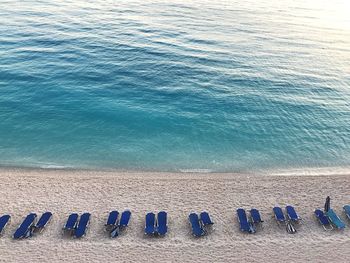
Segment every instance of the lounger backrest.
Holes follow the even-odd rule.
[[[71,230],[75,229],[78,219],[78,215],[77,213],[73,213],[71,214],[70,214],[64,227],[65,230]]]
[[[290,220],[292,220],[296,221],[300,220],[300,218],[297,214],[294,208],[295,207],[288,205],[290,206],[286,206],[286,208],[287,214]]]
[[[203,211],[200,215],[200,220],[202,221],[203,225],[210,225],[214,224],[211,219],[209,215],[209,213],[204,211],[204,213]]]
[[[350,218],[350,205],[345,205],[343,208],[347,216]]]
[[[119,212],[117,211],[111,211],[109,214],[106,225],[108,226],[112,226],[117,224],[118,216],[119,216]]]
[[[89,213],[83,213],[81,216],[75,231],[74,235],[78,238],[82,237],[86,234],[86,230],[89,223],[91,214]]]
[[[315,215],[318,219],[320,223],[321,224],[327,226],[330,224],[330,223],[328,219],[325,215],[323,211],[319,209],[316,209],[314,213],[315,213]]]
[[[36,228],[44,228],[46,225],[50,220],[52,216],[52,213],[50,212],[45,212],[45,214],[44,212],[38,221],[36,225]]]
[[[253,221],[254,224],[255,222],[255,224],[263,222],[263,219],[262,221],[261,216],[258,210],[253,208],[253,209],[250,210],[250,214]]]
[[[205,233],[205,232],[202,228],[200,224],[198,215],[195,213],[191,213],[189,216],[189,221],[191,225],[192,230],[192,234],[197,237],[203,236]]]
[[[0,235],[1,233],[9,221],[11,217],[9,216],[11,215],[4,215],[0,217]]]
[[[165,235],[167,231],[167,213],[164,211],[162,211],[158,213],[157,218],[157,231],[159,235]]]
[[[330,221],[339,229],[343,229],[345,228],[345,224],[344,223],[337,215],[332,209],[329,209],[329,210],[326,214]]]
[[[30,229],[30,227],[33,225],[35,218],[38,216],[34,213],[32,213],[26,216],[26,217],[18,228],[15,232],[13,237],[16,239],[24,237]]]
[[[131,212],[128,210],[127,210],[123,212],[120,219],[119,226],[122,227],[127,227],[131,217]]]
[[[282,210],[280,207],[275,207],[274,206],[273,211],[275,215],[276,220],[280,222],[285,222],[286,220]]]
[[[146,214],[145,223],[145,233],[148,234],[154,234],[155,230],[155,214],[153,213],[148,213]]]
[[[240,224],[240,227],[241,231],[251,232],[251,227],[248,221],[246,213],[244,209],[240,208],[238,209],[237,210],[238,220]]]

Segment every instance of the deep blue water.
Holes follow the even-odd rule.
[[[155,170],[207,169],[211,171],[249,171],[253,170],[304,167],[350,166],[350,27],[349,4],[345,1],[118,1],[0,0],[0,165],[5,166],[100,168]]]

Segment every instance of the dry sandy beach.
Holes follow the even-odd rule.
[[[350,230],[326,232],[317,224],[313,216],[313,210],[318,207],[322,207],[326,196],[331,195],[333,208],[345,219],[341,207],[350,202],[350,177],[347,173],[328,175],[263,175],[166,173],[113,172],[56,170],[1,169],[0,208],[1,214],[8,213],[12,215],[12,220],[0,242],[0,262],[56,262],[60,261],[81,262],[219,262],[330,262],[349,262],[350,252]],[[48,210],[53,211],[54,217],[46,231],[32,239],[15,241],[10,238],[16,227],[27,213],[32,211],[39,213]],[[69,212],[92,212],[90,228],[86,237],[80,240],[72,240],[61,237],[61,229]],[[272,206],[285,204],[293,204],[304,220],[296,235],[287,234],[284,229],[278,227],[272,217]],[[102,230],[109,210],[115,209],[122,210],[126,208],[132,210],[132,217],[129,228],[125,234],[115,239],[109,239]],[[144,215],[146,211],[168,210],[169,222],[169,234],[163,238],[145,238],[143,234]],[[235,212],[238,207],[248,208],[255,207],[260,209],[265,222],[262,230],[253,235],[242,234],[239,230]],[[187,219],[189,212],[208,210],[215,224],[215,228],[212,234],[197,240],[191,236]]]

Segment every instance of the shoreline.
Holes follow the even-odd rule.
[[[88,168],[56,167],[43,167],[21,166],[0,166],[0,172],[13,171],[31,172],[40,171],[46,171],[50,172],[54,171],[59,172],[67,172],[72,173],[81,172],[97,174],[145,174],[143,175],[152,174],[163,174],[180,175],[184,174],[189,175],[196,175],[200,176],[208,174],[212,175],[244,176],[321,176],[344,175],[350,175],[350,166],[319,167],[300,167],[281,169],[265,169],[245,171],[212,171],[208,169],[183,169],[166,171],[162,170],[148,170],[107,168]]]
[[[203,262],[233,262],[237,259],[244,262],[260,262],[264,260],[271,262],[289,261],[296,262],[303,262],[317,259],[317,262],[346,262],[346,258],[350,256],[350,225],[342,213],[342,206],[350,202],[350,174],[309,176],[245,174],[203,173],[105,172],[101,171],[30,169],[1,169],[0,174],[2,199],[0,206],[1,214],[10,213],[12,220],[0,242],[0,252],[4,261],[9,262],[37,261],[46,262],[56,262],[61,261],[80,262],[84,260],[91,262],[112,261],[131,262],[153,261],[178,262],[197,262],[199,258]],[[30,212],[42,213],[50,210],[53,214],[53,220],[42,234],[27,240],[13,241],[11,236],[26,214]],[[333,208],[348,225],[344,231],[325,232],[317,223],[313,215],[314,209],[323,206],[326,195],[331,195]],[[70,212],[90,212],[92,215],[90,227],[86,237],[79,240],[62,238],[61,229]],[[279,228],[272,217],[272,207],[276,205],[283,207],[289,204],[294,205],[303,220],[296,235],[287,234],[284,228]],[[132,213],[130,225],[125,234],[115,239],[108,238],[102,228],[111,209],[123,210],[130,209]],[[169,231],[165,238],[145,238],[143,233],[145,212],[167,210]],[[259,209],[264,221],[262,229],[252,236],[240,232],[235,211],[240,207],[247,209],[254,207]],[[208,210],[215,224],[214,231],[209,235],[197,240],[191,236],[187,218],[190,212],[198,212]]]

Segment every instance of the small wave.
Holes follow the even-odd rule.
[[[47,165],[40,165],[39,167],[42,169],[71,169],[75,167],[71,166],[57,165],[53,165],[49,164]]]
[[[263,173],[271,175],[284,176],[309,176],[330,175],[349,175],[350,173],[350,167],[314,167],[312,168],[308,168],[284,169],[269,171],[263,172]]]
[[[182,173],[209,173],[213,172],[213,170],[209,169],[180,169],[179,171]]]

